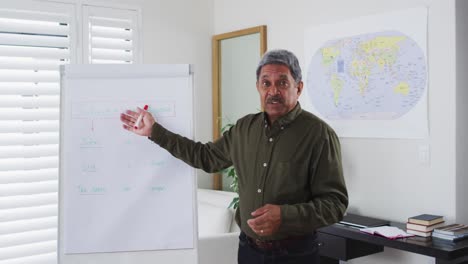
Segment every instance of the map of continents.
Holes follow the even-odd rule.
[[[426,88],[427,68],[424,53],[414,40],[400,32],[394,31],[384,31],[327,41],[322,47],[317,50],[311,59],[307,74],[307,87],[311,102],[321,115],[328,119],[355,120],[395,119],[399,118],[412,109],[424,94]]]

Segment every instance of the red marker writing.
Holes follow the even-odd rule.
[[[140,114],[135,122],[134,127],[136,129],[138,129],[139,126],[144,114],[146,111],[147,109],[148,111],[148,105],[145,105],[142,112]]]

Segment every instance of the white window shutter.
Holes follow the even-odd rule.
[[[9,1],[0,5],[0,264],[29,263],[56,263],[57,238],[58,190],[59,96],[59,65],[70,63],[75,60],[74,29],[74,5],[31,1]]]
[[[74,4],[55,3],[51,1],[29,0],[17,0],[13,1],[1,1],[0,8],[0,264],[57,264],[58,179],[59,105],[60,100],[59,65],[78,62],[76,54],[84,54],[80,61],[87,63],[133,63],[141,61],[141,51],[139,37],[139,11]],[[76,18],[84,23],[77,26],[75,18],[78,13],[76,8],[82,8],[82,16]],[[75,45],[77,37],[81,39],[82,46]]]
[[[85,5],[83,8],[83,18],[84,24],[83,28],[84,46],[88,48],[84,50],[84,61],[91,64],[102,63],[120,63],[127,64],[140,62],[139,33],[138,11],[134,10],[128,10],[104,7],[89,6]]]

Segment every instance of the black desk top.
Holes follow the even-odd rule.
[[[329,226],[319,229],[318,232],[324,233],[337,236],[383,246],[420,254],[447,260],[451,260],[468,255],[468,239],[454,243],[437,238],[412,237],[393,240],[378,236],[364,233],[355,228],[339,224]],[[395,226],[403,230],[406,230],[406,224],[391,222],[391,226]]]

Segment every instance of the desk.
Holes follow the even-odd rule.
[[[436,238],[428,238],[425,240],[421,237],[414,237],[392,240],[383,237],[367,234],[359,231],[358,229],[338,224],[318,229],[318,238],[320,245],[319,249],[321,257],[321,264],[337,264],[341,260],[346,261],[352,259],[377,253],[384,251],[384,247],[387,247],[433,257],[436,259],[436,264],[455,264],[468,263],[468,240],[460,241],[456,243],[452,243]],[[392,222],[391,225],[406,230],[405,224]]]

